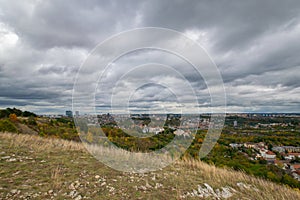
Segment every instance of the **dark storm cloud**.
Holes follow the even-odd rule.
[[[220,69],[225,85],[229,107],[227,111],[277,111],[299,111],[300,93],[299,73],[300,61],[299,55],[300,49],[300,2],[291,0],[283,1],[260,0],[248,1],[201,1],[193,0],[189,1],[171,0],[161,1],[157,0],[149,1],[95,1],[65,0],[39,1],[35,0],[25,1],[0,1],[0,107],[13,106],[20,106],[40,112],[60,112],[70,108],[73,85],[77,71],[91,50],[100,42],[112,35],[128,29],[146,26],[155,26],[169,28],[182,32],[196,41],[205,48]],[[173,57],[161,52],[155,53],[145,51],[128,56],[119,63],[122,68],[112,68],[104,84],[107,89],[115,86],[118,78],[127,72],[129,67],[152,62],[167,64],[179,70],[184,64]],[[200,91],[198,96],[201,108],[209,104],[208,89],[203,79],[193,71],[183,67],[182,76]],[[163,96],[160,87],[154,87],[148,90],[138,91],[132,102],[138,103],[159,101],[168,101],[173,98]],[[146,73],[142,71],[138,72],[132,77],[138,82],[144,79],[150,79],[157,82],[165,74],[162,69],[161,76],[151,70]],[[110,95],[104,91],[99,95],[99,105],[109,108]],[[89,77],[96,75],[92,71],[83,75],[89,85]],[[132,38],[122,44],[138,42],[140,38]],[[177,88],[185,94],[184,88],[179,84]],[[165,76],[173,83],[179,80]],[[157,43],[163,42],[164,38],[157,38]],[[120,86],[127,84],[123,81]],[[123,92],[122,96],[128,95]]]
[[[176,1],[166,1],[146,2],[144,8],[145,24],[155,26],[160,26],[179,30],[183,30],[191,28],[210,30],[214,33],[212,42],[214,42],[217,48],[229,50],[235,47],[240,49],[260,35],[264,33],[270,33],[279,26],[291,21],[299,15],[300,5],[299,1],[271,1],[273,0],[261,1],[257,0],[244,2],[245,1],[200,1],[194,0],[187,2],[178,0]]]

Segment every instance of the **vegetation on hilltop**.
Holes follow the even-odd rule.
[[[14,108],[8,108],[0,110],[0,118],[7,118],[12,114],[14,114],[19,117],[28,117],[33,116],[31,117],[36,117],[38,116],[34,113],[28,111],[24,111],[24,112],[18,109]]]

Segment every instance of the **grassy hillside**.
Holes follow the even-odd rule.
[[[253,177],[240,172],[233,171],[228,169],[222,169],[197,161],[179,161],[175,164],[160,171],[143,174],[136,174],[119,172],[109,168],[99,162],[90,155],[86,151],[80,143],[58,139],[43,138],[36,135],[22,135],[7,133],[0,133],[0,199],[112,199],[197,199],[201,198],[216,199],[300,199],[300,192],[287,187]]]

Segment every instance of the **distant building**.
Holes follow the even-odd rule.
[[[288,146],[283,146],[284,149],[288,152],[300,152],[300,147]]]
[[[289,153],[293,152],[296,153],[300,153],[300,147],[288,146],[276,146],[272,148],[272,150],[280,153],[285,152],[289,152]]]
[[[234,143],[231,143],[228,145],[232,148],[238,148],[243,146],[243,144]]]
[[[289,167],[291,171],[295,171],[300,170],[300,164],[298,163],[294,164],[289,164]]]
[[[145,133],[149,133],[149,129],[146,124],[143,128],[142,132]]]
[[[265,155],[265,158],[268,159],[275,159],[276,158],[276,154],[271,151],[267,151]]]
[[[236,120],[233,122],[233,126],[236,127],[237,127],[238,124]]]
[[[244,142],[244,147],[249,148],[255,148],[256,146],[256,144],[255,143],[247,142],[245,144]]]
[[[292,173],[293,178],[299,181],[300,181],[300,170],[297,170]]]
[[[285,152],[285,149],[284,148],[279,146],[276,146],[272,148],[272,152],[273,151],[281,153]]]
[[[66,116],[71,117],[73,117],[73,115],[72,111],[68,110],[67,112],[66,110]]]
[[[283,155],[284,157],[284,159],[289,160],[291,160],[297,158],[297,157],[300,158],[300,153],[288,153]]]
[[[79,111],[75,111],[75,116],[79,116]]]

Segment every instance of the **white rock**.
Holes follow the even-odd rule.
[[[101,187],[102,186],[106,185],[106,182],[102,182],[104,183],[101,183]]]
[[[220,195],[221,197],[227,199],[225,198],[229,198],[234,195],[230,192],[231,188],[229,187],[222,187],[222,191],[223,190]]]
[[[152,188],[152,186],[147,182],[149,181],[146,181],[146,185],[144,185],[148,188]]]
[[[70,197],[75,197],[77,195],[77,191],[76,190],[72,190],[69,194]]]
[[[155,188],[156,189],[158,189],[159,188],[164,186],[160,183],[156,183]]]
[[[81,200],[83,198],[81,197],[83,196],[79,195],[74,199],[77,200]]]
[[[155,173],[154,176],[152,178],[153,181],[157,180],[156,179]]]
[[[15,194],[19,191],[16,189],[12,189],[10,192],[10,193]]]

